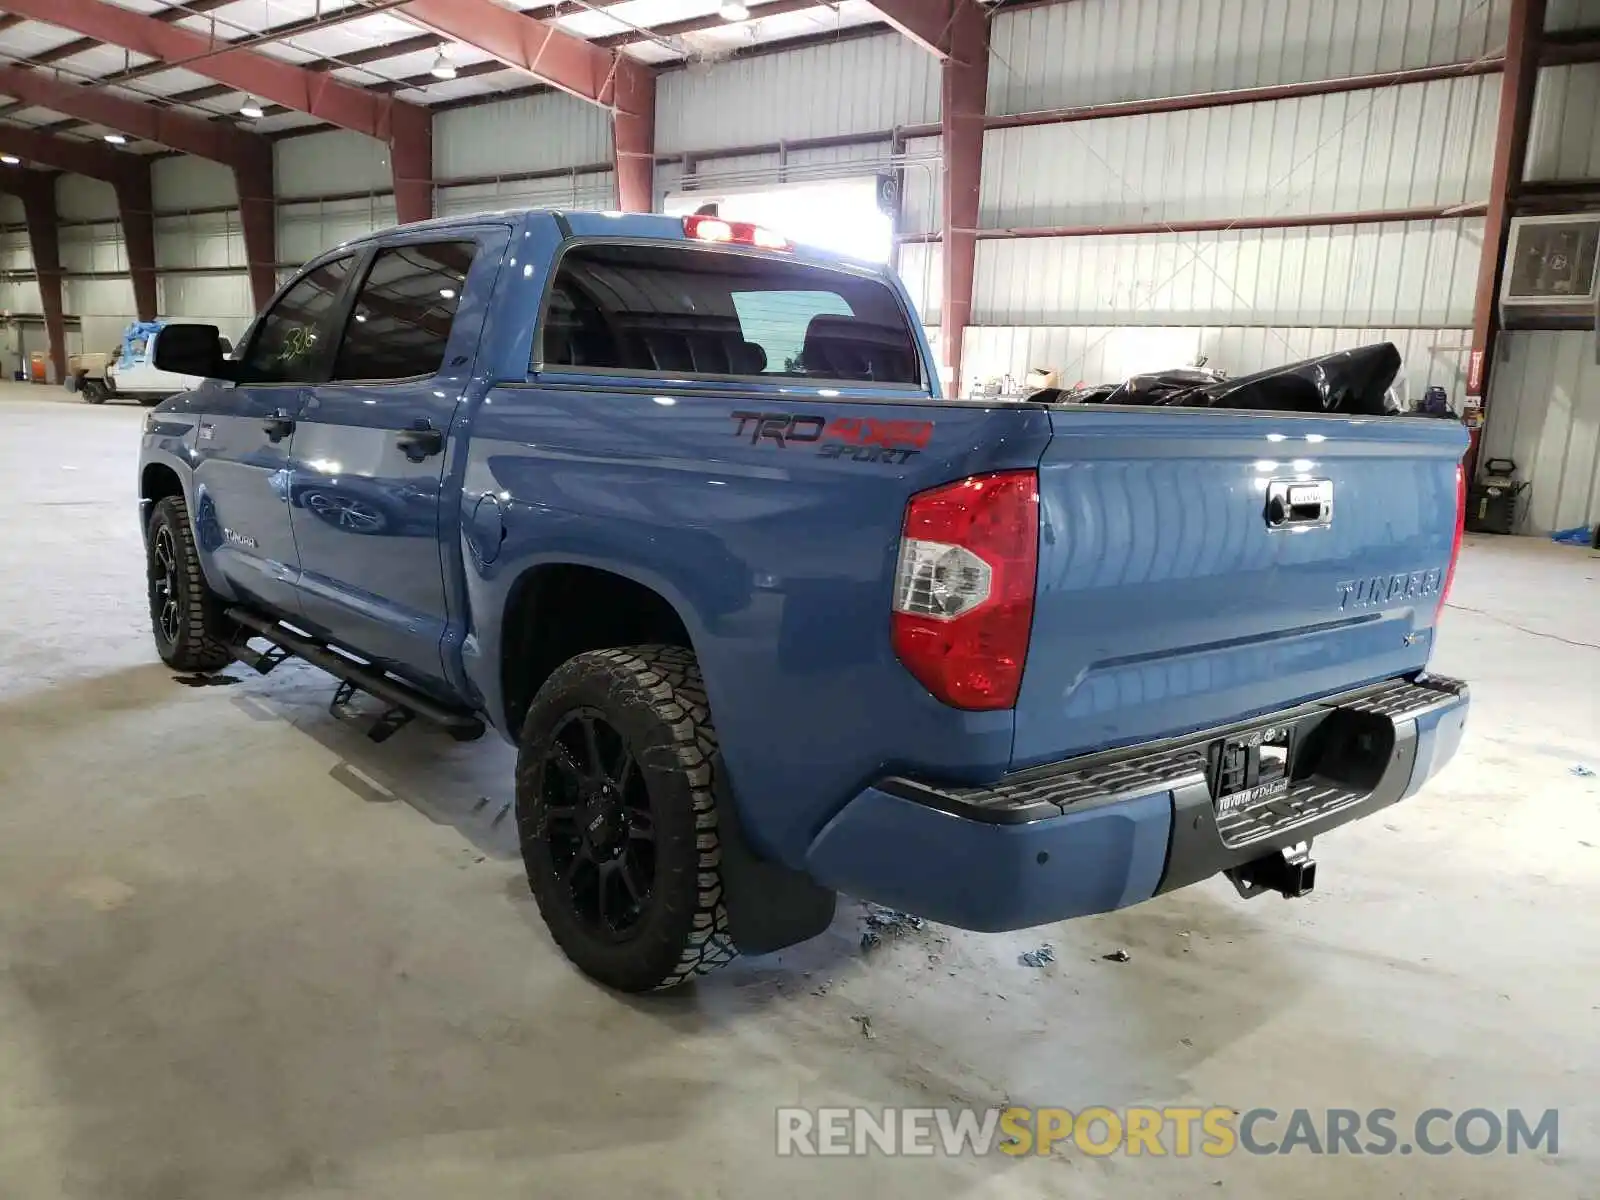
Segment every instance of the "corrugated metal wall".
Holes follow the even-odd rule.
[[[21,200],[8,193],[0,193],[0,224],[16,227],[0,234],[0,273],[15,271],[32,271],[33,263],[30,244],[25,229],[25,213]],[[40,303],[36,284],[29,280],[14,280],[0,276],[0,312],[19,313],[40,313]]]
[[[66,278],[63,284],[63,307],[67,315],[132,319],[136,311],[131,282],[126,275],[128,264],[114,190],[110,184],[74,175],[61,175],[56,182],[57,213],[62,223],[60,242],[62,267],[65,272],[122,272],[121,278]]]
[[[435,176],[442,178],[458,178],[538,171],[609,162],[612,154],[611,120],[605,110],[562,93],[549,93],[441,113],[435,120],[433,134]]]
[[[973,314],[975,324],[1024,325],[1175,325],[1439,326],[1469,324],[1483,220],[1477,218],[1317,228],[1189,234],[989,240],[979,242]]]
[[[231,169],[223,164],[187,156],[158,159],[151,165],[153,201],[157,212],[211,207],[238,203],[238,195]]]
[[[1006,228],[1335,213],[1458,204],[1487,195],[1498,103],[1498,76],[1477,76],[1381,89],[1218,108],[989,131],[986,137],[982,190],[982,222],[988,228]]]
[[[0,312],[36,314],[42,312],[36,281],[0,279]],[[0,272],[33,270],[32,250],[25,231],[0,233]],[[1,219],[7,224],[20,223],[24,217],[17,202],[14,211],[8,204]],[[3,200],[14,202],[14,198],[7,196]]]
[[[359,199],[280,204],[277,211],[278,256],[281,262],[296,264],[303,262],[344,241],[397,223],[393,196],[374,194]]]
[[[1321,79],[1469,60],[1497,51],[1505,42],[1507,0],[1186,0],[1075,0],[1069,3],[998,13],[993,20],[989,112],[1010,113]]]
[[[980,240],[964,377],[973,385],[1043,366],[1089,382],[1186,363],[1201,353],[1234,375],[1345,347],[1390,339],[1405,357],[1402,379],[1413,398],[1432,383],[1464,396],[1465,347],[1482,241],[1481,217],[1214,232]],[[994,130],[986,134],[980,221],[985,229],[1053,228],[1376,212],[1481,203],[1487,197],[1499,92],[1499,76],[1487,75],[1216,108]],[[1316,80],[1474,60],[1503,48],[1509,0],[1077,0],[995,14],[988,111],[1009,114]],[[902,252],[902,261],[925,269],[934,254]]]
[[[1451,328],[1423,329],[1264,327],[1144,327],[1113,325],[1065,329],[988,326],[968,330],[965,352],[969,371],[978,385],[998,380],[1003,391],[1015,391],[1027,370],[1034,367],[1060,370],[1064,383],[1113,381],[1144,371],[1184,365],[1206,355],[1209,365],[1236,376],[1336,350],[1385,341],[1394,342],[1404,358],[1401,378],[1411,400],[1419,399],[1428,385],[1440,385],[1458,396],[1464,388],[1469,331]]]
[[[777,142],[781,140],[889,130],[902,125],[936,122],[939,114],[939,75],[935,58],[897,33],[804,48],[791,53],[733,60],[664,73],[659,82],[656,143],[660,154]]]
[[[1600,16],[1597,12],[1596,0],[1548,0],[1545,26],[1547,30],[1557,30],[1581,28],[1593,25]]]
[[[435,212],[441,216],[493,211],[510,208],[547,206],[576,208],[607,209],[615,205],[614,173],[609,171],[576,173],[562,178],[527,181],[512,181],[438,188],[435,194]]]
[[[1595,335],[1588,331],[1530,331],[1505,334],[1498,341],[1489,400],[1489,416],[1484,438],[1483,457],[1509,457],[1518,464],[1522,477],[1533,483],[1526,509],[1527,532],[1545,532],[1600,522],[1600,365],[1596,364]]]
[[[1525,173],[1528,180],[1584,179],[1600,177],[1600,62],[1541,69],[1537,84]],[[1600,22],[1600,11],[1596,11],[1595,20]]]
[[[372,191],[385,193],[393,188],[387,147],[384,143],[347,130],[334,131],[284,139],[274,143],[274,162],[276,189],[279,197],[312,196],[336,192]]]
[[[64,222],[79,220],[105,220],[116,221],[118,217],[115,190],[109,183],[76,175],[64,174],[57,178],[55,188],[58,218]]]

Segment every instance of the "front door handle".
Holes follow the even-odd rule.
[[[275,444],[291,433],[295,425],[295,419],[284,410],[279,409],[263,421],[262,426],[270,441]]]
[[[424,418],[419,418],[412,423],[410,428],[397,434],[396,442],[410,461],[419,463],[428,457],[441,453],[444,447],[444,433]]]

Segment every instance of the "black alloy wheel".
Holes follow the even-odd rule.
[[[159,633],[168,643],[177,643],[181,627],[179,604],[179,572],[176,546],[171,526],[161,525],[155,531],[151,554],[150,584],[152,617],[156,622]]]
[[[642,773],[623,737],[598,709],[582,708],[570,713],[557,729],[548,750],[542,775],[544,831],[551,863],[568,892],[573,912],[592,934],[611,941],[623,940],[636,929],[651,899],[655,877],[655,824]]]

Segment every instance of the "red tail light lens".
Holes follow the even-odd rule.
[[[970,710],[1006,709],[1015,706],[1026,660],[1034,607],[1038,549],[1038,478],[1031,469],[975,476],[913,496],[907,506],[894,589],[891,639],[897,657],[936,698],[953,707]]]
[[[1462,547],[1467,504],[1467,484],[1463,465],[1458,463],[1456,467],[1456,497],[1457,501],[1456,522],[1450,559],[1436,611],[1436,621],[1442,616],[1453,581]]]

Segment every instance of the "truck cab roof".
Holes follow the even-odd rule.
[[[441,217],[402,225],[397,225],[349,239],[333,249],[340,251],[390,239],[399,234],[441,232],[482,226],[487,223],[503,224],[516,228],[533,220],[554,219],[568,238],[625,238],[656,241],[701,241],[708,245],[728,245],[727,241],[689,236],[686,217],[651,213],[545,208],[511,208]],[[885,274],[889,267],[784,239],[785,246],[735,244],[740,251],[769,253],[779,257],[855,268]],[[728,221],[731,227],[754,228],[745,222]]]

